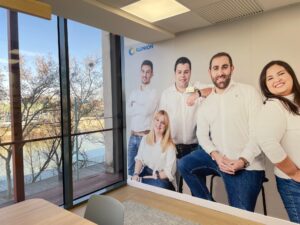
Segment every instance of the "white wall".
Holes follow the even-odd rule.
[[[180,34],[174,39],[165,42],[155,43],[153,48],[145,51],[137,52],[132,56],[127,53],[130,47],[144,46],[146,44],[133,42],[132,40],[125,40],[125,77],[126,97],[128,97],[132,89],[136,88],[140,81],[139,77],[140,65],[144,59],[149,59],[153,61],[154,65],[154,75],[152,83],[160,93],[171,84],[173,83],[174,75],[173,69],[176,59],[181,56],[186,56],[192,60],[192,81],[200,81],[206,83],[210,82],[207,71],[210,58],[214,54],[221,51],[226,51],[232,56],[235,69],[233,76],[234,80],[250,84],[258,88],[258,78],[263,66],[268,62],[272,60],[279,59],[286,61],[292,66],[298,75],[300,74],[300,4],[285,8],[230,23],[218,25]],[[275,186],[271,165],[269,163],[267,171],[270,182],[266,185],[267,199],[268,215],[283,218],[287,218],[287,216],[280,199]],[[223,188],[216,188],[217,201],[225,202]],[[261,198],[259,197],[257,206],[260,213],[261,211]],[[222,190],[221,195],[218,189]]]
[[[103,69],[103,83],[105,84],[103,87],[103,96],[105,96],[104,101],[104,121],[105,129],[114,127],[113,126],[112,121],[112,107],[110,107],[112,102],[111,87],[111,71],[110,50],[110,46],[109,33],[105,31],[101,31],[102,37],[102,46],[103,58],[102,56],[103,63],[102,61]],[[113,144],[113,137],[112,133],[108,132],[104,132],[105,154],[106,172],[114,172],[113,161],[114,163]]]

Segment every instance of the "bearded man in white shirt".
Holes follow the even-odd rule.
[[[204,150],[200,149],[195,151],[183,158],[178,162],[178,169],[191,190],[193,196],[209,200],[213,200],[206,186],[205,181],[207,175],[217,174],[222,178],[227,192],[229,203],[232,206],[250,211],[254,211],[257,198],[265,176],[264,167],[264,157],[255,142],[253,133],[254,119],[262,104],[261,98],[257,91],[252,87],[248,85],[234,82],[230,79],[234,68],[231,57],[228,53],[222,52],[213,56],[210,61],[209,72],[211,79],[215,86],[211,95],[208,96],[201,106],[197,118],[197,136],[199,143]]]
[[[191,61],[186,57],[181,57],[176,60],[174,69],[175,75],[175,84],[163,91],[161,98],[160,103],[159,109],[164,110],[169,114],[170,120],[171,135],[174,143],[175,143],[177,151],[177,158],[180,158],[199,148],[199,147],[196,135],[196,116],[198,108],[200,104],[201,100],[197,100],[192,104],[188,104],[189,97],[196,94],[193,93],[196,92],[199,96],[204,97],[210,94],[212,88],[205,88],[200,90],[193,87],[188,88],[190,83],[191,73]],[[179,192],[182,192],[182,179],[178,186]]]
[[[150,82],[153,75],[153,63],[149,60],[144,60],[141,65],[141,83],[138,89],[134,90],[131,94],[128,101],[127,108],[127,113],[131,118],[131,125],[130,123],[131,131],[131,135],[129,139],[128,150],[128,173],[131,177],[133,175],[135,166],[135,160],[142,137],[149,133],[152,119],[154,113],[157,108],[158,104],[158,98],[156,90],[150,87]]]

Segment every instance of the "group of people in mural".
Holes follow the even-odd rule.
[[[219,175],[224,182],[230,205],[236,207],[250,211],[254,211],[257,198],[265,178],[265,155],[274,164],[277,187],[291,221],[300,223],[300,94],[300,86],[294,71],[288,63],[281,61],[271,61],[263,68],[259,79],[263,99],[253,86],[232,81],[232,76],[234,69],[232,58],[228,53],[221,52],[214,55],[210,60],[208,71],[214,86],[204,88],[198,82],[189,87],[192,67],[190,60],[185,57],[181,57],[176,61],[174,69],[175,75],[175,84],[163,91],[160,99],[155,90],[149,86],[153,73],[153,63],[148,60],[143,61],[141,68],[141,84],[138,89],[132,92],[128,101],[128,113],[131,118],[131,134],[128,147],[128,174],[136,181],[172,190],[182,191],[182,177],[187,184],[193,196],[213,201],[211,194],[206,185],[206,175]]]

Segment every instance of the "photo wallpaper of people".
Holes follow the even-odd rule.
[[[300,87],[298,78],[300,71],[300,45],[295,35],[282,35],[283,29],[288,33],[300,32],[300,26],[295,26],[300,20],[299,5],[297,9],[289,8],[258,17],[180,35],[173,40],[154,44],[152,48],[125,57],[126,103],[128,142],[128,171],[129,179],[180,193],[187,193],[197,198],[219,202],[219,198],[214,191],[222,189],[222,194],[226,200],[221,202],[240,209],[286,219],[300,224]],[[260,197],[263,187],[267,196]],[[143,42],[127,47],[142,46]],[[214,189],[209,188],[212,181],[214,182]],[[246,31],[246,25],[254,29]],[[271,26],[275,21],[279,26]],[[218,182],[211,179],[212,175]],[[272,37],[267,35],[272,32]]]

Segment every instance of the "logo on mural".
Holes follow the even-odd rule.
[[[129,55],[131,55],[131,56],[135,54],[136,53],[147,50],[151,49],[155,46],[152,44],[149,44],[139,47],[130,48],[129,51]]]

